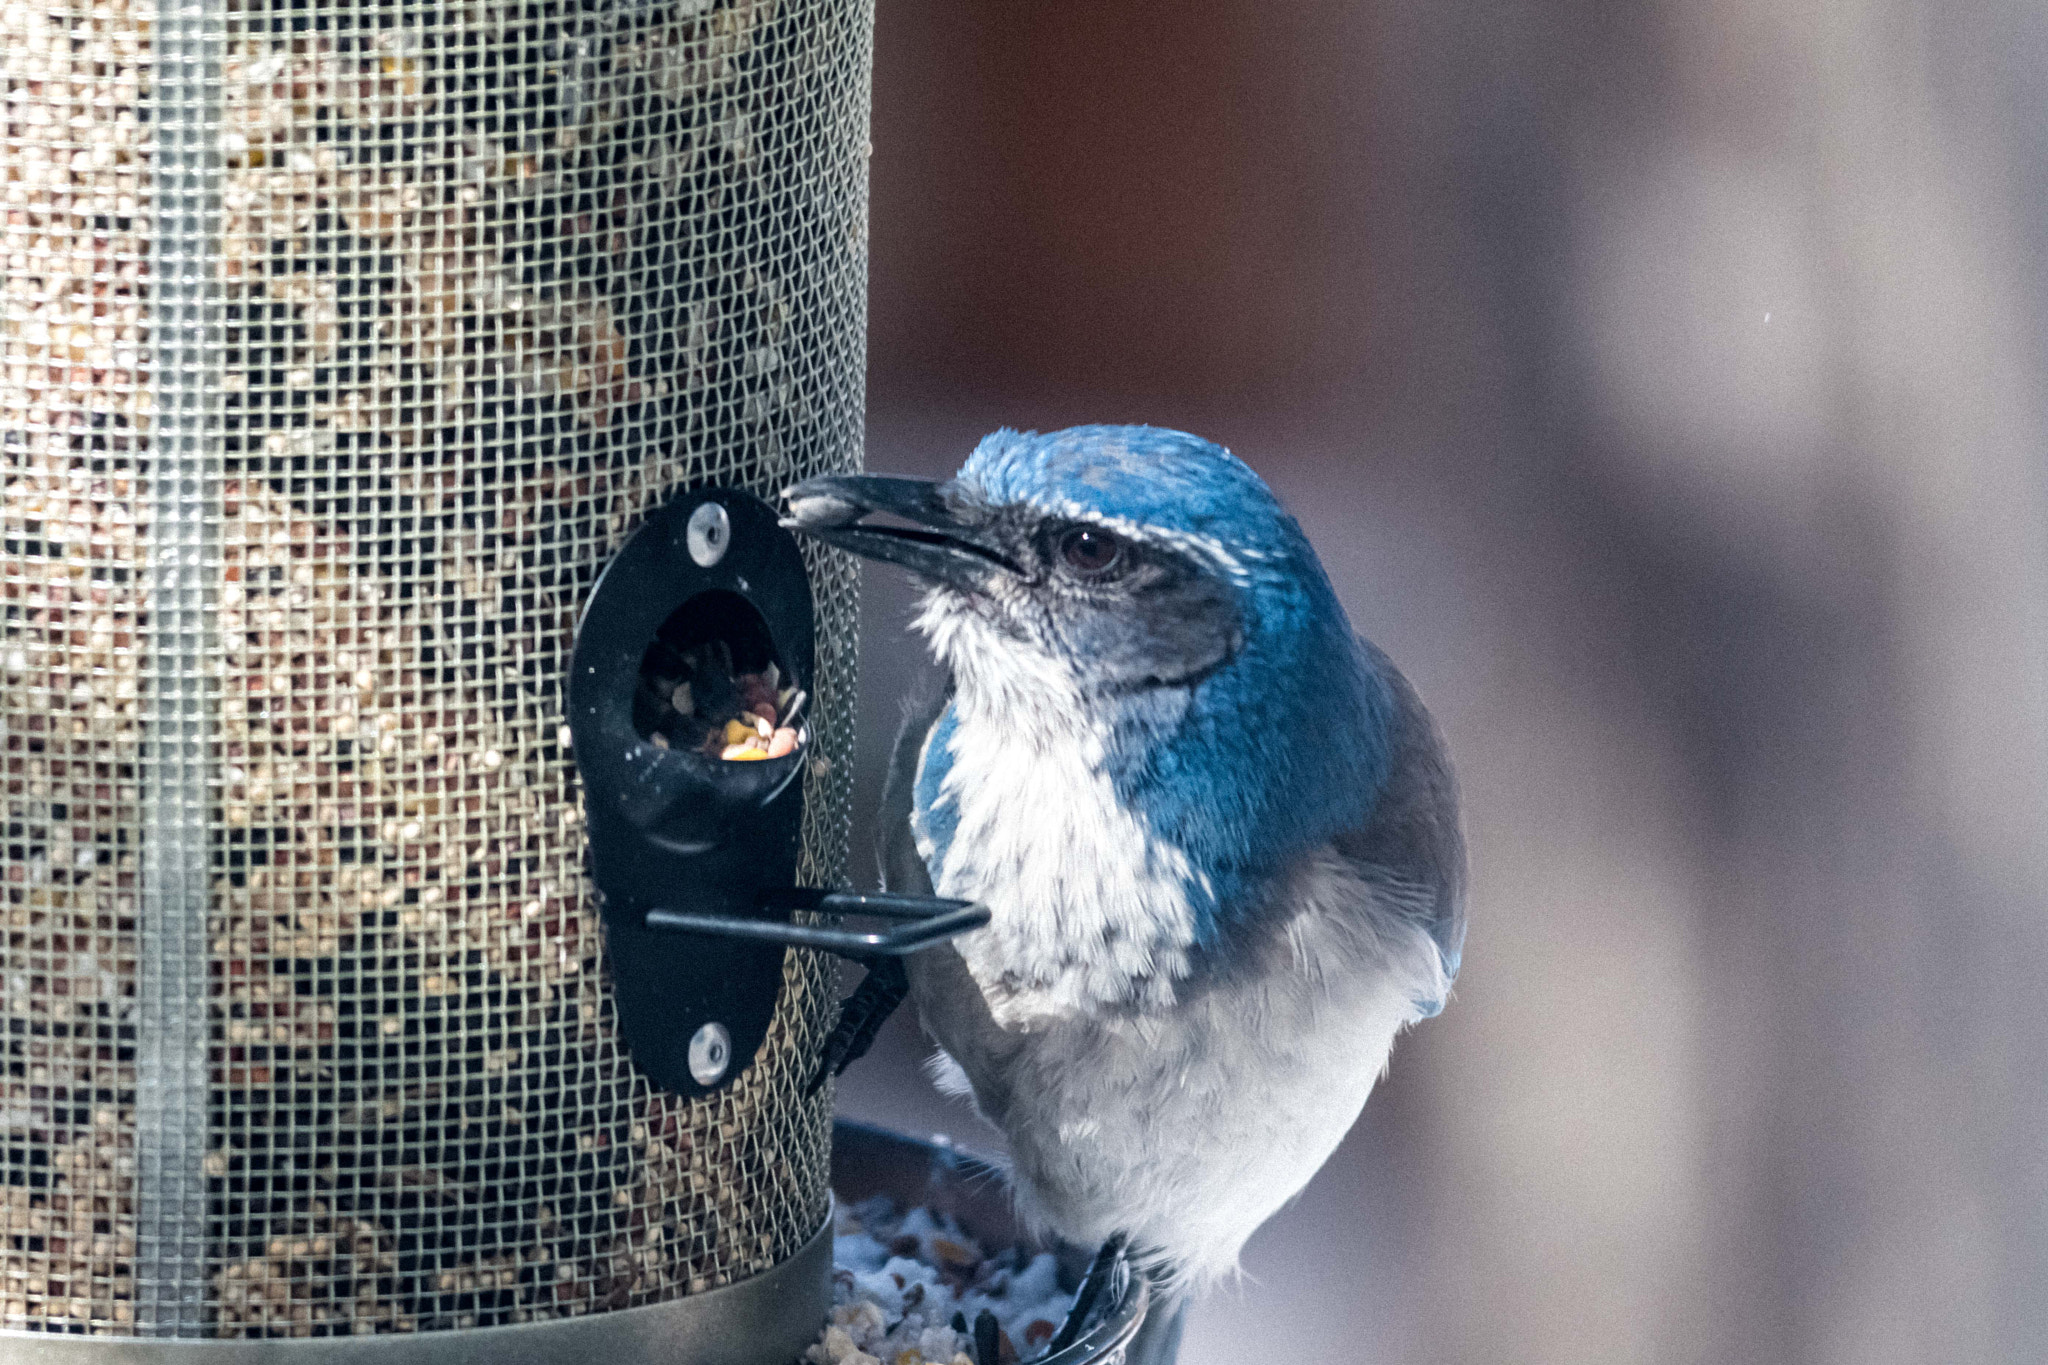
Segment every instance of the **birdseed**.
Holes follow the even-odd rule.
[[[998,1360],[1005,1365],[1042,1356],[1071,1305],[1072,1295],[1060,1289],[1056,1257],[1018,1247],[986,1251],[954,1222],[921,1207],[901,1212],[886,1195],[837,1208],[834,1243],[834,1307],[826,1328],[804,1358],[811,1365],[975,1365],[973,1323],[982,1312],[992,1313],[999,1327]]]
[[[642,670],[637,703],[651,714],[649,739],[660,748],[693,750],[728,761],[754,761],[783,757],[796,751],[808,738],[808,728],[798,723],[808,695],[794,686],[781,686],[780,668],[771,660],[755,671],[735,672],[731,642],[715,638],[680,651],[657,642]]]

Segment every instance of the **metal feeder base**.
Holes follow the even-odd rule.
[[[11,1365],[593,1365],[753,1365],[769,1359],[797,1360],[816,1336],[830,1309],[831,1219],[797,1253],[769,1270],[731,1285],[657,1304],[538,1323],[447,1332],[268,1340],[159,1340],[0,1332],[0,1359]]]

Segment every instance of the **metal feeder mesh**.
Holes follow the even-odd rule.
[[[611,1024],[560,691],[575,615],[598,569],[646,512],[680,486],[714,481],[761,490],[859,463],[870,0],[479,0],[434,4],[0,0],[4,341],[0,346],[0,914],[0,1017],[0,1329],[186,1336],[300,1336],[450,1329],[559,1318],[671,1298],[746,1277],[787,1258],[825,1218],[830,1099],[800,1093],[834,1004],[827,964],[793,952],[771,1038],[741,1081],[702,1103],[656,1093],[630,1066]],[[803,878],[832,884],[844,861],[856,615],[852,563],[809,550],[820,620]]]

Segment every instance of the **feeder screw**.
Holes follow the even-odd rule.
[[[715,501],[706,501],[690,515],[686,529],[686,544],[691,557],[698,566],[709,569],[722,559],[729,545],[731,536],[730,520],[725,508]]]
[[[692,1037],[688,1050],[688,1064],[691,1075],[701,1085],[710,1086],[716,1083],[725,1075],[731,1060],[731,1037],[725,1026],[713,1020],[701,1026]]]

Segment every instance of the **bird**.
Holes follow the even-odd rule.
[[[1307,1184],[1353,1125],[1403,1029],[1444,1007],[1464,951],[1467,867],[1455,781],[1443,738],[1417,693],[1384,652],[1357,634],[1302,527],[1250,466],[1216,443],[1155,426],[1098,425],[1041,433],[1002,429],[982,440],[950,481],[855,473],[813,477],[785,491],[787,527],[820,541],[908,569],[923,587],[913,622],[938,664],[929,696],[909,708],[884,788],[880,855],[885,889],[977,901],[991,912],[987,926],[906,960],[910,1000],[937,1046],[932,1073],[1004,1134],[1012,1193],[1027,1225],[1079,1245],[1123,1245],[1177,1306],[1232,1277],[1248,1237]]]

